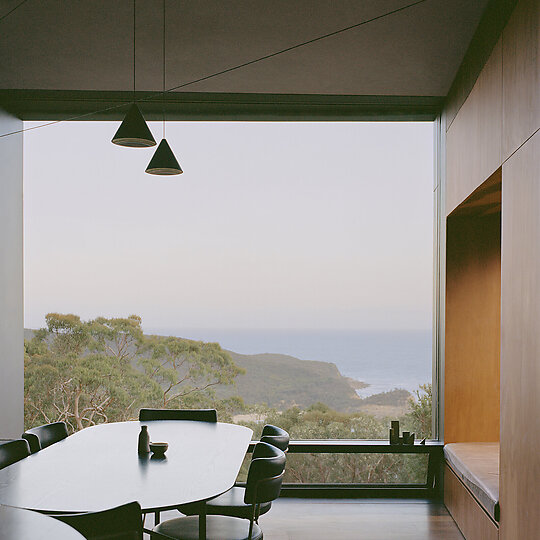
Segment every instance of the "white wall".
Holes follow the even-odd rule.
[[[23,134],[18,134],[0,138],[0,438],[10,438],[19,437],[23,431],[24,359],[23,346],[24,341],[23,330]],[[21,129],[23,122],[0,109],[0,135]]]

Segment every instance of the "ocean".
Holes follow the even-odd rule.
[[[360,398],[402,387],[412,393],[420,385],[432,381],[432,330],[416,331],[283,330],[166,329],[145,329],[145,331],[165,335],[171,335],[198,340],[219,342],[223,348],[242,354],[279,353],[290,355],[305,360],[316,360],[335,363],[342,375],[368,383],[368,387],[357,390]]]

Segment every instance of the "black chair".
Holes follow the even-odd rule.
[[[68,437],[67,425],[63,422],[56,422],[54,423],[48,424],[29,429],[22,434],[22,438],[27,440],[30,447],[31,453],[35,453],[43,449]]]
[[[251,505],[244,502],[245,492],[245,488],[240,486],[235,486],[223,494],[206,502],[206,513],[209,515],[218,515],[235,517],[247,519],[251,519]],[[270,444],[285,452],[287,451],[289,443],[289,434],[281,428],[269,424],[264,426],[260,441]],[[197,502],[192,504],[183,505],[178,508],[179,511],[188,516],[200,514],[200,506]],[[260,503],[255,519],[258,523],[258,517],[268,512],[271,507],[271,502]],[[256,452],[256,447],[251,459],[255,459],[259,457]]]
[[[166,420],[188,420],[205,422],[216,423],[217,421],[217,413],[215,409],[154,409],[144,408],[139,410],[139,421]]]
[[[0,470],[30,455],[30,448],[27,441],[22,439],[15,440],[0,444]]]
[[[249,521],[230,516],[210,515],[206,517],[206,540],[262,540],[263,534],[256,521],[259,505],[275,500],[279,495],[283,478],[286,458],[284,452],[274,446],[260,441],[254,449],[254,457],[250,464],[244,496],[244,503],[250,506],[251,516]],[[175,540],[199,540],[199,516],[190,516],[188,517],[181,517],[163,522],[153,530]]]
[[[143,531],[140,505],[136,502],[132,502],[118,507],[98,512],[70,514],[51,515],[55,518],[69,525],[78,531],[88,540],[143,540]]]
[[[266,442],[275,446],[284,452],[288,450],[290,439],[289,433],[283,429],[273,425],[268,424],[264,426],[264,427],[262,432],[260,442]]]

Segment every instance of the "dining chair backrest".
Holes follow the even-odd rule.
[[[18,439],[0,444],[0,470],[30,455],[30,449],[27,441],[23,439]]]
[[[26,430],[21,437],[27,440],[30,447],[31,453],[35,453],[42,449],[43,449],[68,437],[67,425],[63,422],[55,422]]]
[[[285,453],[273,445],[263,442],[258,442],[254,448],[252,460],[249,467],[244,498],[244,503],[254,505],[275,500],[279,495],[283,478],[286,460]]]
[[[288,450],[290,439],[289,433],[283,429],[273,425],[266,424],[263,429],[260,441],[265,442],[271,444],[275,446],[284,452]]]
[[[143,540],[143,530],[140,503],[132,502],[127,504],[103,511],[86,513],[52,515],[57,519],[69,525],[78,531],[88,540]]]
[[[217,411],[214,409],[154,409],[144,408],[139,410],[139,421],[164,420],[188,420],[215,423],[217,422]]]

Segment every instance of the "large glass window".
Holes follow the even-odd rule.
[[[26,329],[25,426],[64,419],[73,431],[100,422],[137,418],[139,406],[217,407],[220,419],[248,424],[258,434],[266,421],[286,428],[294,439],[387,438],[390,419],[398,419],[419,438],[431,436],[431,357],[433,269],[433,125],[429,123],[312,123],[170,122],[166,134],[185,172],[179,177],[155,177],[143,173],[153,151],[119,148],[109,143],[117,124],[104,122],[72,122],[29,131],[25,135],[25,323]],[[405,477],[421,478],[424,473],[411,465],[417,457],[323,456],[308,463],[295,454],[288,475],[313,481],[336,481],[335,458],[347,469],[347,483],[367,471],[376,481],[403,482]],[[157,138],[162,127],[151,125]]]

